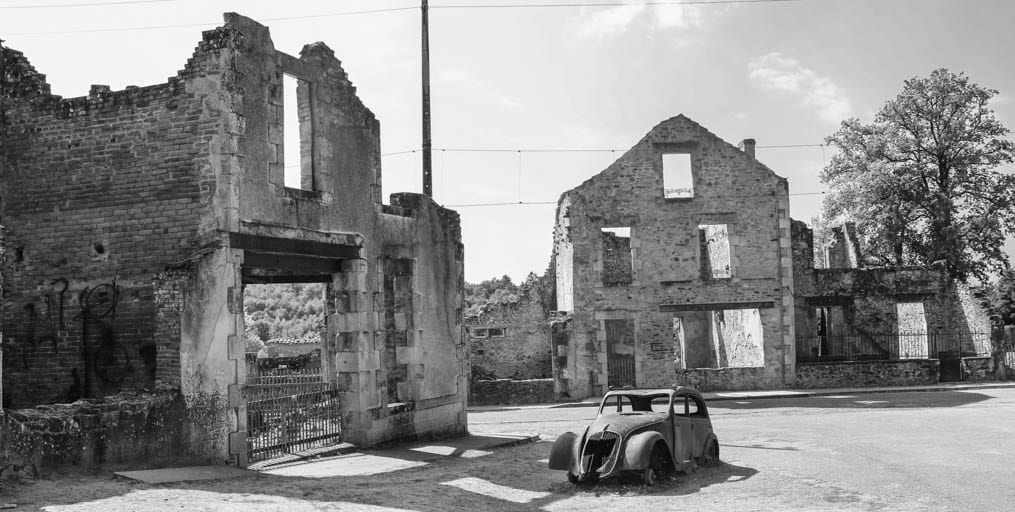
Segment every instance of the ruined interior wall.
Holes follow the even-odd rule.
[[[574,236],[571,231],[570,210],[572,201],[566,193],[560,200],[557,208],[554,232],[554,243],[553,256],[556,290],[556,302],[558,311],[569,312],[574,311],[574,248],[571,241]]]
[[[3,309],[5,404],[18,407],[155,387],[157,380],[169,386],[179,385],[178,339],[160,336],[174,310],[156,304],[166,282],[160,276],[168,264],[186,260],[199,245],[198,225],[214,191],[206,181],[208,147],[219,122],[189,82],[203,73],[203,58],[197,54],[182,72],[165,84],[115,91],[95,85],[87,97],[67,99],[49,95],[43,80],[19,53],[4,48],[4,61],[17,60],[19,72],[4,84],[0,138],[0,212],[7,230],[7,258],[2,271],[5,293]]]
[[[575,312],[568,364],[571,388],[582,397],[606,383],[603,347],[595,340],[595,312],[609,311],[651,312],[665,305],[715,305],[714,310],[734,308],[733,304],[761,303],[775,312],[764,331],[765,365],[774,369],[766,375],[768,386],[783,382],[783,366],[794,364],[783,355],[787,344],[792,349],[792,276],[787,183],[752,158],[681,115],[662,123],[607,169],[564,195],[568,202],[566,224],[559,211],[555,247],[559,270],[564,249],[571,252]],[[670,372],[660,372],[659,355],[674,347],[672,329],[665,329],[666,321],[647,314],[638,314],[636,340],[639,365],[648,378],[638,377],[639,385],[671,385],[677,357],[667,360]],[[610,265],[604,259],[602,227],[630,226],[634,274],[630,286],[610,286]],[[727,225],[731,278],[702,279],[702,253],[699,232],[700,225]],[[662,155],[666,153],[689,153],[695,178],[693,199],[667,199],[663,198]],[[704,348],[689,357],[702,359],[708,353]]]
[[[514,304],[490,305],[479,316],[465,320],[469,330],[468,338],[472,366],[484,369],[499,378],[522,379],[537,379],[549,377],[551,373],[551,353],[549,321],[534,291],[530,291],[521,297],[520,301]],[[504,328],[504,337],[478,337],[476,329]]]
[[[245,223],[286,226],[324,232],[354,232],[365,236],[368,245],[377,241],[375,231],[381,200],[381,185],[379,124],[373,114],[356,96],[354,87],[331,49],[322,43],[306,44],[298,58],[275,50],[266,27],[239,16],[227,17],[228,24],[245,35],[236,45],[236,58],[231,63],[233,70],[223,81],[228,110],[241,121],[243,130],[236,140],[237,153],[243,155],[243,172],[237,177],[235,205],[238,217]],[[302,135],[312,136],[312,151],[304,156],[312,160],[312,179],[305,179],[304,189],[289,188],[284,185],[285,168],[302,162],[284,162],[283,103],[283,77],[287,73],[307,83],[310,91],[300,95]],[[235,231],[253,232],[241,224],[229,228]],[[377,252],[381,247],[371,247],[367,252]]]

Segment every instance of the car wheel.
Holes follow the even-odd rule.
[[[656,471],[652,466],[645,468],[642,474],[642,480],[646,486],[653,486],[656,480]]]
[[[581,482],[578,476],[573,474],[569,471],[568,470],[567,475],[568,481],[573,484],[577,484]]]
[[[716,439],[712,439],[706,447],[700,460],[700,465],[705,466],[713,466],[719,464],[719,447]]]

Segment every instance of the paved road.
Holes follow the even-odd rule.
[[[337,472],[312,478],[262,474],[235,480],[165,485],[137,484],[109,478],[108,474],[66,476],[2,488],[0,503],[18,503],[20,510],[41,508],[54,512],[204,510],[265,511],[269,510],[416,511],[488,510],[574,512],[635,510],[756,511],[783,510],[915,511],[1015,510],[1015,471],[1011,462],[1015,449],[1015,388],[961,391],[848,395],[822,397],[711,402],[712,421],[720,438],[723,464],[690,474],[673,475],[650,488],[642,486],[637,478],[605,481],[597,486],[571,486],[563,473],[546,469],[549,441],[479,452],[448,453],[443,459],[374,455],[381,467],[399,470],[371,475]],[[475,434],[512,432],[538,433],[547,438],[582,427],[595,412],[594,408],[523,408],[470,413],[470,430]],[[438,445],[429,452],[443,453]],[[340,458],[325,463],[340,464]]]
[[[681,494],[682,509],[715,510],[733,505],[739,510],[821,509],[872,510],[1015,510],[1015,389],[955,392],[895,393],[767,400],[712,402],[711,409],[714,427],[720,437],[722,458],[726,465],[701,477],[678,477],[664,493]],[[529,431],[549,436],[580,428],[596,411],[592,408],[571,409],[527,409],[469,414],[472,432]],[[582,502],[592,511],[606,505],[601,499],[578,496],[565,499]],[[652,499],[645,497],[631,497],[631,505]],[[550,478],[563,479],[563,473]]]

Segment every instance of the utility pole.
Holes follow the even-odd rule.
[[[422,0],[421,6],[422,12],[422,122],[423,182],[423,193],[428,197],[432,197],[432,152],[430,106],[429,34],[428,27],[428,0]]]

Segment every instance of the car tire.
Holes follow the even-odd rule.
[[[716,466],[719,462],[719,447],[716,439],[711,439],[703,451],[698,463],[702,466]]]
[[[642,477],[643,483],[647,486],[653,486],[656,480],[656,471],[653,467],[649,466],[644,469],[642,473]]]

